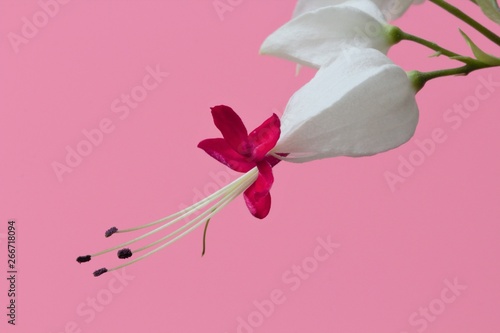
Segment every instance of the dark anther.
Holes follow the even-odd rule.
[[[109,237],[118,231],[119,230],[115,227],[113,227],[109,229],[105,232],[105,237]]]
[[[97,277],[107,272],[108,270],[106,268],[103,268],[99,269],[95,271],[94,271],[93,275],[96,277]]]
[[[117,254],[118,254],[118,258],[122,259],[126,259],[131,257],[133,253],[132,252],[129,248],[125,248],[120,250],[119,250]]]
[[[91,260],[91,255],[86,255],[84,256],[80,256],[76,259],[78,263],[82,263],[87,262]]]

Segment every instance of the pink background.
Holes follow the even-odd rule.
[[[411,333],[415,332],[498,333],[500,329],[500,226],[500,161],[498,150],[500,143],[500,69],[432,82],[417,95],[422,117],[416,135],[409,143],[391,152],[368,158],[338,158],[297,165],[282,163],[275,170],[272,213],[262,222],[251,217],[240,197],[213,219],[209,230],[207,255],[200,258],[202,229],[147,260],[126,268],[120,278],[110,273],[94,279],[91,273],[96,268],[115,265],[118,261],[112,253],[79,266],[74,258],[129,239],[131,235],[101,236],[109,226],[128,227],[154,220],[193,202],[196,194],[209,192],[228,174],[225,168],[195,147],[200,140],[219,135],[210,118],[209,107],[223,102],[238,111],[251,130],[273,112],[281,113],[291,94],[313,76],[309,69],[296,78],[292,62],[257,55],[262,40],[290,17],[295,1],[271,0],[236,2],[220,19],[210,0],[160,1],[71,1],[61,6],[42,28],[15,52],[8,39],[9,33],[21,34],[24,16],[32,21],[42,7],[35,1],[2,0],[0,4],[0,154],[0,253],[2,272],[7,271],[6,234],[8,218],[16,218],[18,231],[18,273],[17,326],[6,325],[7,280],[0,279],[1,331],[63,333],[137,332],[354,332]],[[410,32],[438,41],[458,52],[470,54],[456,29],[458,24],[473,37],[478,34],[429,3],[413,7],[397,24]],[[74,148],[86,138],[81,131],[94,129],[107,117],[114,128],[71,173],[64,173],[60,182],[51,164],[64,162],[67,146]],[[111,111],[113,101],[142,83],[149,66],[170,74],[128,115]],[[429,70],[451,65],[447,60],[426,57],[432,52],[405,42],[391,49],[391,57],[406,69]],[[419,163],[391,190],[384,176],[388,171],[397,174],[401,159]],[[313,256],[322,238],[341,245],[319,263]],[[447,137],[427,155],[420,154],[417,142],[428,142],[435,130]],[[499,32],[471,3],[453,1]],[[485,93],[484,79],[497,82],[486,98],[475,98],[478,89]],[[455,103],[471,110],[461,116],[452,112]],[[311,273],[293,273],[294,265],[304,265]],[[269,307],[271,295],[281,294],[279,304]],[[492,51],[489,41],[479,37],[477,43]],[[453,282],[463,287],[453,291],[449,287]]]

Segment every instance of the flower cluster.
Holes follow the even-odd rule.
[[[262,53],[277,55],[319,69],[314,78],[291,96],[281,120],[274,114],[249,134],[240,117],[229,106],[221,105],[212,108],[213,120],[223,137],[203,140],[198,146],[215,159],[234,170],[244,173],[240,178],[185,210],[139,227],[128,229],[109,228],[104,236],[130,232],[159,225],[154,229],[138,237],[94,254],[77,257],[79,263],[90,261],[93,257],[117,250],[118,259],[127,259],[147,249],[153,249],[139,257],[110,269],[102,268],[95,271],[95,276],[126,266],[143,259],[170,245],[202,225],[207,224],[215,214],[242,193],[250,213],[261,220],[268,215],[271,205],[270,190],[274,182],[273,169],[281,160],[299,162],[340,155],[353,156],[363,156],[375,154],[399,146],[411,137],[417,124],[418,112],[414,97],[415,91],[403,70],[392,63],[384,54],[390,46],[390,40],[382,33],[367,39],[357,39],[357,31],[367,25],[372,25],[381,31],[386,30],[385,17],[377,5],[368,0],[344,1],[299,1],[294,18],[269,37],[262,46]],[[129,248],[133,244],[159,232],[163,232],[175,224],[181,226],[143,247]]]
[[[463,33],[476,58],[459,55],[431,42],[404,32],[387,22],[399,16],[418,0],[298,0],[292,19],[269,36],[262,44],[261,53],[288,59],[300,66],[308,66],[317,69],[315,76],[291,96],[281,119],[274,114],[249,134],[240,117],[229,106],[219,105],[211,108],[213,120],[223,137],[203,140],[197,146],[218,161],[243,174],[231,183],[186,209],[155,221],[129,229],[110,228],[105,233],[105,237],[155,227],[151,231],[102,251],[78,257],[78,263],[88,262],[94,257],[116,250],[119,259],[135,258],[110,269],[102,268],[95,271],[95,276],[135,263],[165,248],[205,224],[205,232],[211,218],[236,198],[243,194],[247,207],[253,216],[262,220],[269,214],[271,205],[270,191],[274,181],[273,169],[280,161],[303,162],[338,156],[356,157],[374,155],[400,146],[412,137],[418,122],[419,112],[414,94],[430,79],[449,75],[466,74],[474,70],[500,65],[500,59],[485,53]],[[405,39],[421,44],[435,51],[465,64],[461,67],[424,73],[415,71],[407,73],[385,56],[391,46]],[[470,24],[496,44],[500,46],[500,37],[442,0],[429,0]],[[160,232],[166,234],[146,245],[133,248],[129,246]],[[138,257],[138,253],[149,249],[146,253]],[[492,19],[500,19],[491,13]]]

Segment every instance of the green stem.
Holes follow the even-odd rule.
[[[436,78],[448,76],[463,75],[467,75],[473,71],[484,68],[493,67],[493,66],[482,63],[478,63],[476,64],[467,64],[463,66],[459,67],[433,71],[427,72],[412,71],[408,73],[408,76],[413,83],[417,91],[421,90],[427,82],[431,80]]]
[[[442,47],[435,43],[414,35],[405,32],[398,27],[394,26],[389,26],[389,30],[388,33],[390,37],[393,44],[395,44],[403,40],[413,41],[414,42],[420,44],[429,48],[439,53],[449,57],[455,57],[466,58],[458,54],[447,49]]]
[[[463,21],[468,24],[496,44],[500,46],[500,36],[499,36],[478,22],[456,7],[450,4],[443,0],[429,0],[433,3],[442,8]]]

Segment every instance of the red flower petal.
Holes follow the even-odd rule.
[[[220,138],[213,139],[206,139],[202,141],[198,144],[198,147],[204,150],[208,154],[217,160],[232,169],[239,172],[247,172],[255,166],[255,163],[249,161],[243,156],[234,151],[224,139]]]
[[[258,194],[259,193],[269,192],[272,186],[274,181],[274,177],[272,171],[272,167],[270,163],[264,160],[264,161],[259,162],[257,165],[259,173],[258,177],[255,183],[254,183],[256,186],[255,190]]]
[[[248,142],[248,136],[246,128],[241,119],[234,111],[232,108],[224,105],[219,105],[211,108],[214,123],[221,132],[224,138],[232,149],[244,156],[250,156],[251,152],[250,153],[251,148]]]
[[[250,212],[257,218],[262,219],[268,215],[271,205],[271,197],[269,192],[274,181],[271,165],[266,160],[258,163],[259,174],[256,180],[244,193],[244,198]]]
[[[252,158],[257,161],[262,160],[265,156],[276,144],[280,136],[280,121],[279,117],[275,113],[272,116],[262,123],[259,127],[252,131],[248,137],[248,141],[253,147]]]
[[[260,219],[264,218],[269,214],[271,206],[271,196],[268,191],[265,195],[256,199],[257,198],[251,198],[245,191],[244,198],[248,208],[252,215]]]

